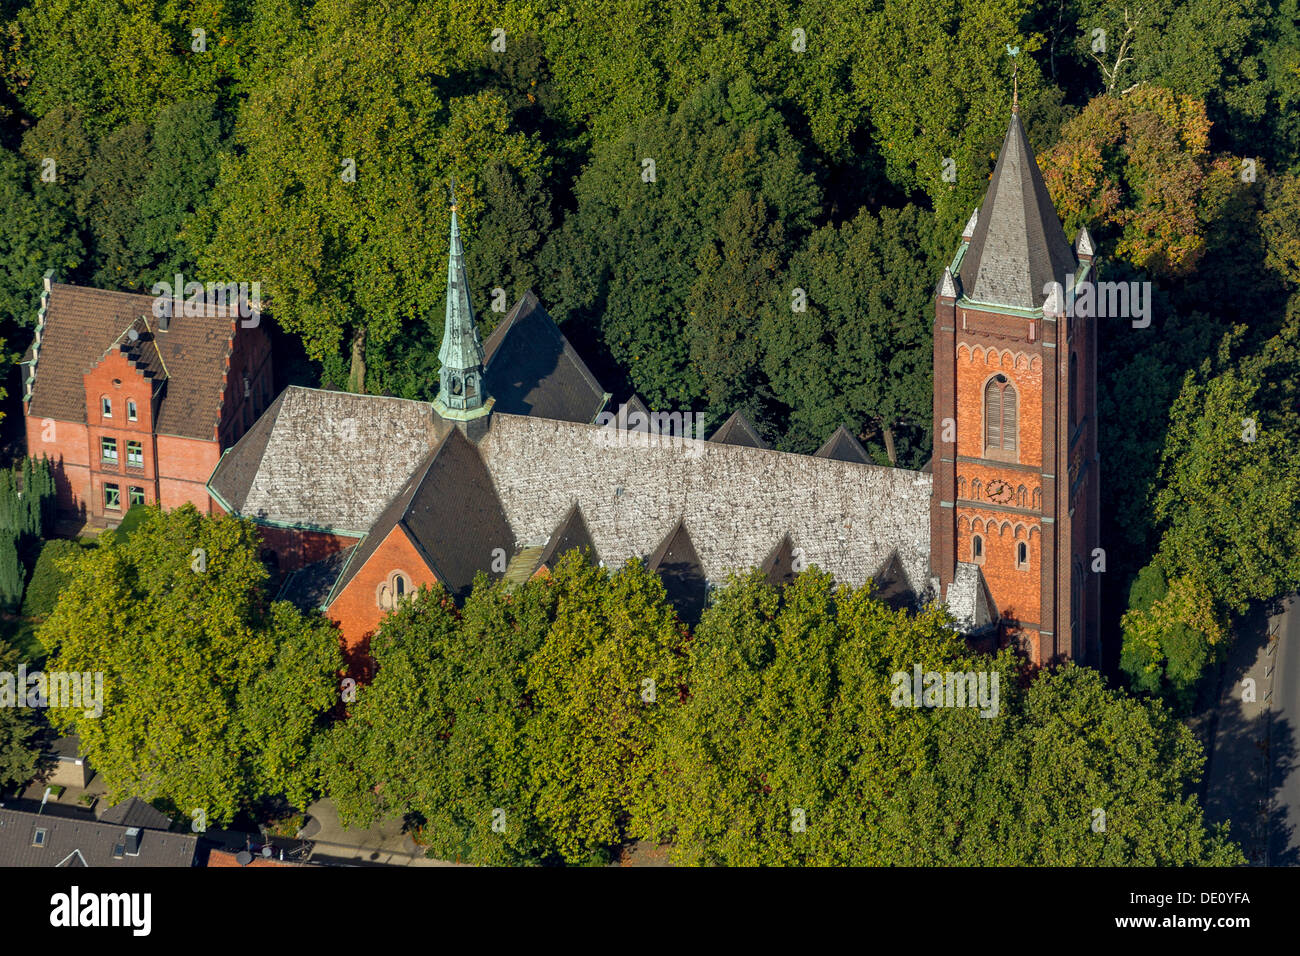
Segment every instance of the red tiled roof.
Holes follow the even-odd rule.
[[[157,433],[212,440],[216,437],[225,390],[224,377],[232,346],[238,316],[172,316],[165,331],[158,328],[158,321],[152,314],[154,296],[104,290],[56,283],[51,286],[36,364],[28,415],[70,422],[86,422],[84,377],[117,342],[127,345],[133,362],[166,382],[155,425]],[[130,327],[142,328],[141,316],[148,316],[149,337],[131,341],[121,338]]]
[[[213,849],[209,852],[207,868],[242,868],[265,867],[294,867],[303,865],[298,863],[265,858],[255,854],[251,861],[242,867],[238,861],[236,853]]]

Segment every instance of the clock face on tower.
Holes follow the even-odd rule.
[[[1000,504],[1009,504],[1012,500],[1014,496],[1014,490],[1009,483],[1000,479],[996,479],[989,482],[986,488],[986,495],[989,500]]]

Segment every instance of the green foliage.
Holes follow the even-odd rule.
[[[16,786],[25,784],[35,776],[42,763],[43,742],[44,734],[35,717],[34,709],[15,707],[11,702],[0,708],[0,791]],[[16,671],[23,659],[17,651],[4,641],[0,641],[0,675],[14,675],[11,679],[16,679]],[[8,689],[15,692],[16,686]]]
[[[1278,597],[1300,584],[1300,528],[1294,520],[1300,509],[1300,414],[1300,302],[1292,302],[1286,326],[1258,350],[1233,361],[1231,351],[1245,333],[1242,328],[1225,338],[1215,359],[1206,359],[1195,373],[1189,373],[1173,406],[1162,460],[1160,488],[1154,499],[1154,516],[1164,529],[1159,552],[1171,577],[1197,575],[1216,601],[1235,611],[1243,611],[1250,601]]]
[[[1157,562],[1153,562],[1139,573],[1130,591],[1129,610],[1124,616],[1120,665],[1131,686],[1138,690],[1161,697],[1185,714],[1193,707],[1198,684],[1226,646],[1227,627],[1200,577],[1181,578],[1169,586]]]
[[[125,537],[130,535],[139,527],[148,521],[152,512],[157,509],[143,504],[138,504],[129,508],[119,524],[112,532],[119,537]]]
[[[809,571],[781,595],[755,574],[731,583],[706,613],[692,643],[688,698],[666,727],[654,789],[640,818],[644,836],[672,839],[672,854],[679,863],[742,865],[1161,865],[1239,863],[1240,853],[1219,835],[1206,832],[1196,800],[1185,794],[1204,761],[1193,735],[1159,706],[1109,691],[1094,672],[1071,666],[1028,678],[1008,651],[992,657],[970,653],[937,613],[897,613],[869,597],[869,589],[835,588],[828,575]],[[913,708],[899,705],[897,673],[910,685],[917,665],[924,671],[992,671],[1000,674],[997,713],[984,718],[976,708]],[[1105,830],[1096,830],[1094,808],[1105,809]],[[799,810],[807,828],[791,826]]]
[[[1209,150],[1210,123],[1201,101],[1154,87],[1145,87],[1125,96],[1098,96],[1063,127],[1060,141],[1042,159],[1044,179],[1069,234],[1087,224],[1099,240],[1113,240],[1115,256],[1155,275],[1184,276],[1191,273],[1205,252],[1207,226],[1215,219],[1233,187],[1240,165],[1226,157],[1214,157]]]
[[[363,343],[376,350],[390,345],[399,335],[435,322],[440,337],[449,217],[446,188],[456,178],[467,242],[483,209],[480,183],[488,166],[503,163],[527,179],[543,165],[540,145],[510,127],[505,100],[491,91],[446,99],[436,86],[453,68],[444,22],[421,4],[406,1],[384,10],[346,0],[327,0],[312,8],[309,35],[289,46],[277,68],[269,71],[244,103],[236,133],[238,153],[224,164],[218,186],[192,236],[205,272],[240,281],[260,280],[280,325],[301,337],[309,355],[316,360]],[[352,369],[353,387],[364,389],[359,352]],[[401,45],[372,42],[379,33],[404,37]]]
[[[656,577],[634,562],[612,576],[570,554],[547,577],[511,591],[479,581],[460,615],[443,591],[423,591],[385,618],[371,646],[379,670],[373,684],[364,688],[323,751],[326,786],[346,825],[366,825],[394,813],[418,819],[420,839],[434,856],[480,863],[582,862],[597,858],[625,838],[626,812],[647,785],[648,754],[678,694],[683,636]]]
[[[83,548],[75,542],[63,539],[54,539],[44,543],[35,564],[23,599],[22,614],[26,617],[44,618],[52,612],[59,595],[70,580],[70,567],[76,556],[81,554]]]
[[[1227,7],[1212,0],[1157,0],[1136,5],[1119,0],[1077,0],[1067,5],[1069,27],[1061,31],[1060,47],[1082,73],[1097,78],[1091,89],[1119,95],[1144,86],[1157,86],[1204,101],[1214,122],[1223,127],[1236,146],[1257,155],[1293,153],[1298,143],[1293,108],[1300,86],[1295,67],[1298,51],[1295,0],[1249,0]],[[1095,52],[1095,30],[1105,30],[1106,50]]]
[[[34,116],[43,117],[56,108],[72,107],[81,111],[96,129],[113,129],[126,123],[151,121],[160,108],[177,101],[213,95],[239,71],[239,13],[243,5],[215,0],[53,0],[24,6],[16,19],[21,32],[8,62],[10,80],[23,106]],[[205,52],[195,51],[194,29],[204,29]]]
[[[623,841],[626,813],[635,811],[653,776],[650,755],[665,721],[675,706],[678,689],[683,686],[685,633],[668,604],[659,578],[634,560],[612,575],[600,568],[592,568],[572,552],[556,570],[553,580],[560,592],[555,615],[543,644],[529,660],[527,689],[537,711],[527,730],[530,781],[534,813],[567,861],[582,860],[598,849]]]
[[[791,427],[784,447],[811,453],[842,423],[858,434],[871,434],[886,426],[898,430],[903,446],[902,463],[918,468],[928,455],[932,397],[932,295],[939,264],[924,253],[931,245],[931,218],[910,205],[900,211],[884,208],[878,216],[865,211],[839,227],[827,226],[815,232],[790,261],[783,287],[807,291],[807,311],[774,310],[763,317],[764,367],[777,400],[790,408]]]
[[[103,673],[103,716],[87,719],[80,710],[51,709],[50,720],[61,731],[79,733],[86,756],[106,779],[112,803],[131,795],[156,801],[185,814],[202,809],[210,825],[220,825],[259,797],[282,795],[300,807],[310,800],[316,786],[312,748],[324,720],[337,700],[337,674],[342,662],[335,629],[319,615],[304,616],[283,602],[270,602],[263,588],[267,573],[258,558],[259,540],[251,523],[227,517],[205,518],[189,505],[165,514],[155,511],[131,536],[105,535],[100,544],[69,563],[71,578],[38,635],[51,650],[50,670]]]
[[[39,181],[40,167],[28,163],[20,156],[0,145],[0,220],[6,225],[0,231],[0,312],[9,322],[24,326],[35,326],[43,277],[48,268],[65,273],[81,261],[83,249],[70,212],[55,195],[60,186]]]
[[[15,611],[21,603],[23,594],[24,571],[19,556],[17,535],[10,531],[0,530],[0,608],[6,611]]]
[[[656,409],[688,408],[708,402],[713,418],[730,413],[758,359],[757,318],[763,309],[789,305],[789,294],[774,282],[781,263],[811,226],[821,198],[807,157],[775,106],[743,78],[729,82],[718,79],[695,91],[677,112],[647,117],[612,143],[597,144],[592,162],[576,183],[578,208],[554,238],[550,254],[556,279],[548,304],[558,319],[598,325],[610,355],[626,369],[633,387]],[[654,161],[654,182],[644,181],[646,158]]]
[[[39,460],[24,457],[16,472],[10,469],[0,469],[0,531],[10,539],[19,561],[19,590],[15,598],[9,590],[3,591],[15,601],[21,600],[21,582],[24,576],[23,568],[34,563],[40,548],[40,541],[49,534],[54,524],[55,487],[52,469],[47,458]],[[0,575],[8,573],[0,570]]]

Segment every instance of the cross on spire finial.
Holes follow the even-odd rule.
[[[1018,98],[1018,62],[1017,58],[1020,51],[1018,46],[1014,47],[1007,43],[1006,48],[1013,61],[1013,99],[1012,112],[1017,114],[1019,109]]]

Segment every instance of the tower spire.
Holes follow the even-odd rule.
[[[451,203],[450,240],[444,333],[439,355],[441,366],[438,395],[434,403],[435,408],[443,418],[465,421],[486,415],[490,408],[484,393],[484,352],[475,321],[464,264],[458,217],[454,177],[451,184]]]

